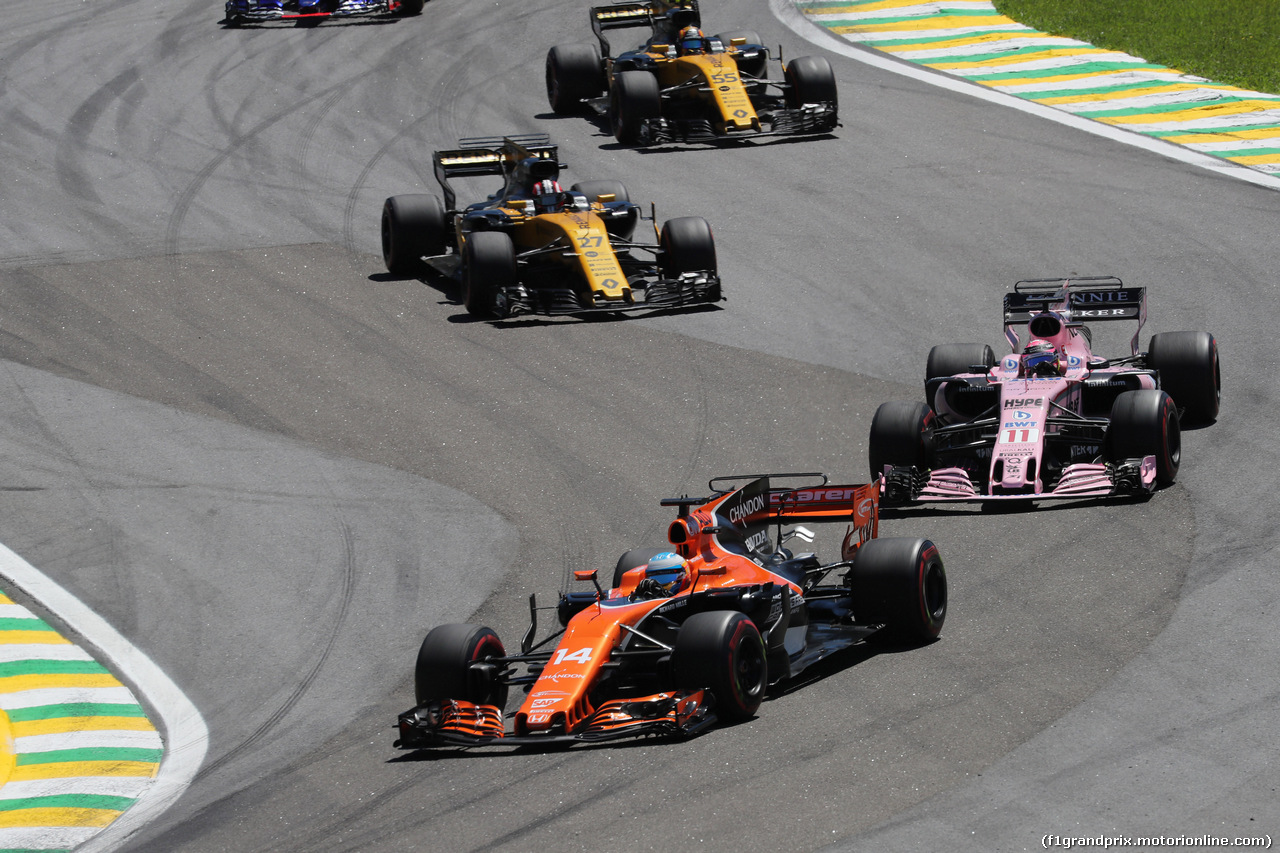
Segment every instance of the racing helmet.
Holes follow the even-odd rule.
[[[1064,366],[1061,354],[1053,343],[1042,339],[1031,339],[1024,349],[1021,358],[1022,376],[1061,376],[1064,372]]]
[[[680,55],[697,54],[705,52],[707,42],[703,33],[698,27],[690,26],[681,30],[678,37],[678,50]]]
[[[545,179],[537,182],[534,186],[532,194],[534,198],[535,205],[539,212],[556,212],[564,207],[565,195],[560,184],[556,180]]]
[[[648,561],[644,576],[646,580],[654,582],[664,596],[673,595],[681,589],[687,576],[688,568],[688,563],[686,559],[673,552],[664,552],[656,555]]]

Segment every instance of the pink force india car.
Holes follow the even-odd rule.
[[[892,401],[878,407],[868,437],[871,476],[884,478],[884,505],[932,501],[984,501],[1144,496],[1175,481],[1181,459],[1181,424],[1214,422],[1219,411],[1220,371],[1216,339],[1207,332],[1182,331],[1154,334],[1145,353],[1138,350],[1139,335],[1146,318],[1146,291],[1110,277],[1022,280],[1004,298],[1004,330],[1012,352],[998,360],[986,344],[951,344],[932,347],[927,360],[924,403]],[[1090,324],[1130,321],[1137,323],[1126,356],[1108,359],[1093,353]]]

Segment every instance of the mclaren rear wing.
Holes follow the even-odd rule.
[[[563,165],[559,163],[557,146],[551,144],[548,134],[527,134],[501,137],[476,137],[459,139],[457,149],[436,151],[433,155],[433,172],[443,191],[445,204],[448,210],[456,210],[456,194],[449,182],[452,178],[462,177],[509,176],[521,162],[529,159],[547,161],[554,165],[556,172]]]
[[[716,493],[713,497],[700,499],[678,498],[661,500],[663,506],[680,506],[680,513],[669,529],[669,540],[674,544],[691,541],[700,534],[708,532],[697,519],[690,517],[690,507],[698,506],[704,513],[709,510],[715,534],[725,544],[732,542],[744,546],[748,553],[754,556],[766,553],[768,538],[766,532],[768,525],[806,522],[843,522],[851,524],[856,530],[859,545],[877,536],[880,484],[830,485],[826,475],[818,472],[720,477],[710,481],[709,486]],[[817,482],[796,487],[774,488],[770,479],[811,478]],[[735,480],[748,480],[742,487],[730,490],[718,488],[716,484]]]
[[[1070,324],[1078,325],[1103,321],[1136,320],[1138,325],[1131,342],[1131,349],[1136,353],[1139,334],[1147,316],[1145,287],[1126,287],[1119,278],[1112,276],[1097,276],[1072,279],[1041,279],[1018,281],[1013,291],[1004,296],[1004,324],[1006,337],[1014,348],[1018,347],[1018,335],[1009,327],[1025,325],[1038,313],[1058,312]]]

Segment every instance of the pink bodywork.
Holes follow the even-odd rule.
[[[992,453],[989,473],[992,493],[980,493],[963,468],[943,468],[931,470],[928,482],[917,498],[921,501],[1062,499],[1113,495],[1114,488],[1105,464],[1075,463],[1066,465],[1054,490],[1046,492],[1039,475],[1044,435],[1058,428],[1047,424],[1047,419],[1058,410],[1079,411],[1082,384],[1098,369],[1105,369],[1106,360],[1094,358],[1086,335],[1064,322],[1058,335],[1039,336],[1055,344],[1064,355],[1067,369],[1062,377],[1021,377],[1018,354],[1025,343],[1016,331],[1026,325],[1006,324],[1005,333],[1012,349],[990,369],[984,377],[1000,386],[1000,427]],[[1140,472],[1142,486],[1147,493],[1155,490],[1156,457],[1147,455],[1142,461]],[[930,403],[934,411],[964,420],[946,404],[943,384],[938,386]],[[1069,317],[1069,305],[1055,304],[1046,307]],[[1139,381],[1142,388],[1156,388],[1154,379],[1143,375]],[[995,494],[996,486],[1021,493]],[[957,374],[957,377],[979,377],[983,374]],[[1136,353],[1137,332],[1131,345]]]

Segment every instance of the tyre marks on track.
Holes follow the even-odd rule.
[[[330,657],[346,624],[351,607],[356,583],[356,553],[354,532],[347,523],[341,521],[340,526],[343,548],[343,565],[342,582],[337,592],[338,608],[330,624],[327,641],[308,670],[295,681],[290,692],[273,712],[250,734],[225,753],[201,767],[201,773],[208,774],[229,763],[242,754],[251,749],[281,723],[309,690]]]
[[[1034,30],[998,13],[989,0],[952,0],[924,3],[914,0],[802,0],[795,5],[807,18],[845,39],[983,86],[1098,122],[1176,144],[1270,174],[1280,174],[1280,95],[1250,91],[1193,76],[1122,53]]]
[[[5,735],[0,762],[0,850],[66,850],[80,845],[117,819],[152,785],[165,751],[161,738],[133,693],[99,663],[26,608],[0,592],[0,734]]]

